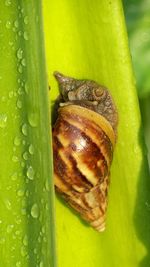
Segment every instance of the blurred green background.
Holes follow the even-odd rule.
[[[139,99],[141,111],[144,130],[145,139],[148,151],[148,155],[149,165],[150,167],[150,0],[123,0],[126,21],[129,38],[129,43],[131,54],[136,80]]]

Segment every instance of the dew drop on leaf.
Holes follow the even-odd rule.
[[[21,197],[24,195],[24,190],[23,189],[19,189],[17,192],[17,194],[20,198]]]
[[[8,225],[6,230],[8,234],[11,233],[14,227],[14,226],[15,225],[12,224]]]
[[[23,51],[20,47],[17,51],[17,57],[18,59],[22,59],[23,55]]]
[[[23,35],[24,39],[27,40],[29,39],[28,36],[27,32],[25,31]]]
[[[23,158],[24,160],[28,160],[28,152],[26,150],[23,154]]]
[[[11,179],[14,181],[17,180],[18,176],[17,172],[16,172],[11,175]]]
[[[31,216],[34,218],[38,218],[39,214],[39,209],[37,204],[36,203],[34,204],[33,205],[31,209]]]
[[[14,25],[17,29],[19,25],[18,20],[17,19],[14,23]]]
[[[5,205],[8,210],[11,210],[12,206],[10,200],[9,199],[5,199]]]
[[[13,92],[12,90],[10,93],[9,91],[9,98],[12,98],[14,93]]]
[[[25,83],[25,90],[26,94],[28,94],[28,90],[29,88],[27,83]]]
[[[28,22],[28,16],[25,16],[24,18],[24,22],[27,26]]]
[[[31,143],[29,146],[29,152],[32,156],[34,153],[34,147]]]
[[[9,29],[11,28],[11,23],[12,22],[8,21],[6,23],[6,28]]]
[[[14,155],[12,158],[13,163],[14,162],[18,162],[19,160],[19,158],[18,157]]]
[[[25,68],[26,64],[26,61],[24,57],[21,61],[21,63]]]
[[[18,68],[18,72],[21,73],[23,72],[23,68],[21,64],[20,64]]]
[[[36,113],[32,113],[28,115],[28,120],[31,127],[37,127],[38,122],[38,118]]]
[[[26,123],[22,125],[22,132],[26,137],[27,135],[27,124]]]
[[[21,140],[19,136],[16,136],[14,139],[14,145],[19,146],[21,144]]]
[[[21,267],[21,262],[19,260],[16,264],[16,267]]]
[[[11,4],[11,0],[5,0],[5,4],[6,6],[10,6]]]
[[[22,107],[22,101],[19,99],[18,99],[16,104],[19,109],[23,108]]]
[[[24,258],[27,254],[27,251],[25,247],[23,245],[21,248],[21,254]]]
[[[23,239],[23,245],[26,246],[28,245],[28,238],[26,234]]]
[[[35,172],[32,166],[29,166],[27,170],[27,177],[31,180],[35,179],[34,178]]]
[[[0,128],[5,128],[7,125],[7,115],[5,113],[1,113],[0,116]]]

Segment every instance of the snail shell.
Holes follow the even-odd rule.
[[[70,206],[76,210],[81,216],[85,220],[94,228],[99,231],[103,231],[105,228],[105,221],[107,205],[107,197],[108,191],[110,166],[112,161],[113,151],[116,139],[116,135],[114,130],[109,121],[103,116],[88,108],[78,104],[78,102],[69,102],[68,104],[64,103],[58,110],[58,116],[53,129],[53,144],[54,166],[54,178],[56,190],[60,193]]]

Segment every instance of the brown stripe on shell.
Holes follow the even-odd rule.
[[[76,161],[70,156],[66,152],[66,150],[64,154],[65,158],[64,160],[64,156],[62,160],[62,156],[55,151],[55,148],[54,151],[54,173],[56,173],[57,177],[63,181],[63,183],[67,185],[70,189],[71,190],[77,190],[81,192],[87,192],[92,188],[92,184],[88,182],[85,176],[79,171],[76,165]],[[68,164],[69,161],[69,166]]]
[[[63,121],[63,125],[67,126],[67,131],[65,134],[67,139],[70,140],[70,145],[69,145],[72,149],[72,150],[77,153],[77,157],[76,159],[78,160],[79,156],[83,163],[85,163],[88,167],[88,169],[92,171],[97,178],[98,180],[103,178],[107,172],[108,168],[105,158],[101,152],[101,147],[98,147],[89,136],[86,135],[86,134],[76,127],[70,124],[65,120]],[[98,167],[97,162],[101,161],[101,163]],[[76,143],[76,139],[77,141],[79,143]],[[75,158],[75,153],[73,154]],[[81,172],[83,171],[81,170],[80,170]]]
[[[70,140],[70,143],[68,147],[64,151],[58,147],[56,149],[57,152],[62,151],[67,158],[71,155],[73,155],[72,160],[75,158],[77,162],[81,161],[81,166],[82,167],[78,168],[74,166],[72,176],[73,179],[74,177],[74,173],[78,173],[74,181],[72,178],[72,183],[78,186],[80,185],[75,183],[77,179],[78,181],[78,177],[81,177],[81,185],[82,183],[82,178],[84,178],[83,180],[87,179],[87,184],[91,183],[91,180],[87,178],[89,177],[86,175],[84,175],[82,170],[83,168],[83,164],[86,164],[88,168],[88,172],[93,172],[93,176],[95,177],[95,181],[93,185],[95,185],[100,181],[98,180],[103,180],[104,177],[107,172],[108,168],[107,163],[99,148],[95,143],[79,129],[65,121],[64,120],[62,124],[61,122],[61,130],[60,132],[63,132],[62,127],[66,127],[64,128],[68,130],[66,132],[65,130],[65,135],[64,139]],[[83,147],[81,146],[78,150],[79,146],[75,146],[76,140],[83,142],[85,142],[85,146]],[[53,140],[54,146],[54,158],[55,156],[55,148],[56,144],[55,139]],[[55,164],[57,164],[57,168],[59,168],[58,163]],[[57,136],[61,135],[58,132]],[[72,161],[69,158],[69,163]],[[101,162],[99,166],[97,163]],[[73,151],[71,151],[72,149],[72,145],[73,147]],[[73,145],[72,141],[74,141]],[[69,176],[71,177],[71,173]],[[74,156],[76,156],[77,153],[77,157]],[[76,154],[75,153],[76,150]]]
[[[113,148],[111,142],[107,136],[102,129],[101,129],[96,125],[93,123],[92,123],[86,119],[83,118],[75,114],[69,114],[71,113],[66,114],[60,115],[60,120],[68,122],[68,127],[69,125],[69,124],[81,130],[81,132],[85,133],[97,146],[101,148],[101,152],[104,154],[107,161],[108,166],[110,166],[112,159],[113,152]],[[63,134],[66,134],[67,130],[66,132]],[[66,126],[67,128],[67,125]],[[68,131],[68,128],[67,129]]]

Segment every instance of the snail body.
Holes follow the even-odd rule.
[[[53,143],[54,165],[54,179],[57,192],[61,194],[68,204],[78,212],[84,220],[90,223],[92,227],[99,231],[103,231],[105,228],[105,221],[107,206],[107,198],[109,182],[109,173],[113,155],[113,151],[116,140],[117,112],[111,96],[105,88],[100,86],[93,81],[77,80],[72,78],[66,77],[59,73],[55,73],[55,76],[59,83],[61,94],[59,101],[58,116],[53,128]],[[103,107],[104,101],[108,102],[106,107]]]

